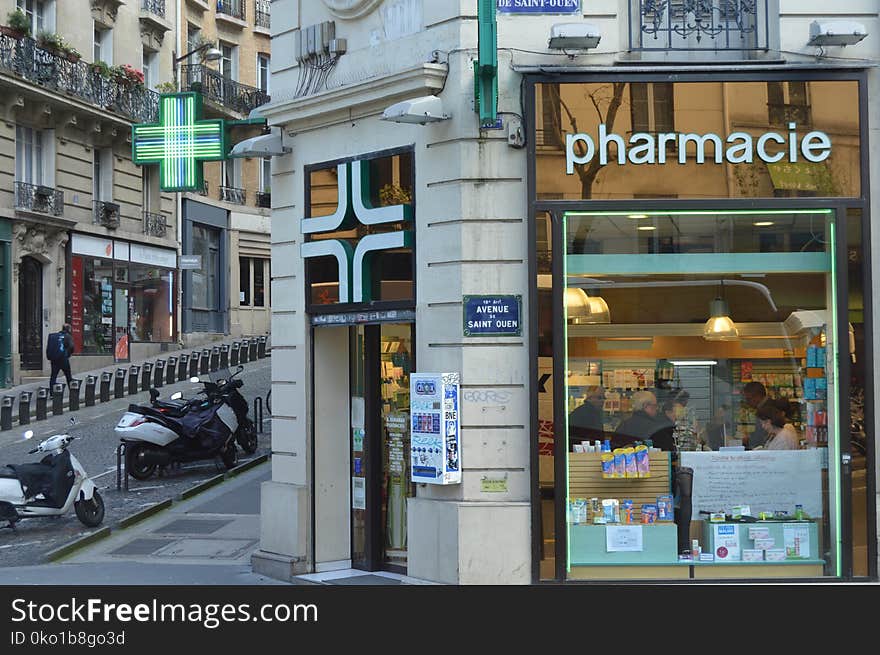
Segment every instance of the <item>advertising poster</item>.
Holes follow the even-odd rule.
[[[445,484],[457,483],[461,481],[460,446],[459,441],[459,416],[460,394],[458,373],[429,374],[425,373],[412,373],[410,379],[411,441],[411,480],[416,483]]]
[[[83,261],[81,257],[75,256],[71,258],[71,330],[75,353],[81,353],[83,348]]]

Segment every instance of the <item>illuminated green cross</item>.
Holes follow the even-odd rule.
[[[201,191],[203,187],[203,162],[224,160],[227,153],[226,127],[223,120],[199,120],[202,114],[202,102],[200,94],[189,92],[174,94],[163,94],[159,101],[159,122],[132,125],[132,147],[134,163],[138,165],[159,163],[160,187],[163,191]]]

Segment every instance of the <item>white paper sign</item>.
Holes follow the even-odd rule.
[[[783,524],[783,536],[784,546],[786,553],[786,558],[801,558],[808,559],[811,557],[810,546],[810,534],[809,525],[805,524]]]
[[[352,477],[352,508],[363,510],[366,508],[365,493],[365,478],[359,477]]]
[[[721,524],[712,524],[714,541],[714,554],[716,561],[739,561],[741,557],[739,535],[739,524],[721,523]]]
[[[639,552],[643,551],[643,526],[639,525],[622,525],[618,526],[606,526],[606,552]]]

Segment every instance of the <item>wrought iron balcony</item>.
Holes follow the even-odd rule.
[[[112,229],[119,227],[120,223],[120,204],[98,200],[93,202],[94,208],[94,222],[105,227]]]
[[[88,63],[63,54],[39,48],[33,39],[26,37],[19,39],[0,33],[0,72],[11,73],[39,86],[60,94],[73,96],[101,108],[116,112],[135,122],[154,122],[158,120],[158,94],[142,86],[132,85],[103,77]]]
[[[142,217],[144,230],[145,235],[160,237],[166,236],[167,230],[167,225],[165,217],[163,214],[154,213],[146,211],[143,211]]]
[[[57,216],[62,216],[64,205],[64,192],[50,187],[22,182],[15,182],[15,209],[37,212]]]
[[[246,20],[245,4],[244,0],[217,0],[217,13],[233,17],[243,21]]]
[[[240,188],[224,186],[219,186],[219,196],[220,200],[240,205],[244,205],[246,201],[246,191]]]
[[[246,85],[225,77],[218,72],[201,64],[181,66],[182,85],[184,89],[201,93],[205,98],[221,105],[233,111],[246,115],[253,109],[269,102],[270,96],[260,89]]]
[[[768,10],[768,0],[630,0],[630,49],[638,51],[658,51],[685,50],[689,51],[764,50],[768,48],[769,15]]]
[[[165,17],[165,0],[141,0],[141,6],[142,10],[160,17],[164,19]]]
[[[271,5],[269,0],[255,0],[255,10],[254,8],[255,15],[254,22],[255,26],[270,29],[270,9]]]
[[[256,206],[263,208],[271,208],[271,192],[256,192]]]
[[[209,194],[209,186],[208,181],[204,180],[203,179],[203,184],[201,189],[197,191],[198,194],[207,197]]]

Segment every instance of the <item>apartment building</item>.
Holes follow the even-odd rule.
[[[3,116],[0,126],[0,155],[5,160],[0,187],[0,316],[0,384],[10,385],[48,376],[48,364],[43,356],[46,335],[69,321],[78,353],[71,362],[74,372],[150,356],[178,339],[177,221],[174,196],[160,192],[155,171],[141,170],[131,162],[131,123],[157,121],[158,95],[153,87],[171,81],[174,16],[166,11],[165,0],[62,0],[1,0],[0,11],[0,94]]]
[[[268,333],[270,323],[270,270],[269,213],[271,205],[271,165],[268,159],[230,159],[205,164],[203,192],[183,194],[181,215],[183,253],[202,256],[203,269],[183,272],[182,323],[185,340],[194,341],[213,334],[253,335]],[[246,122],[254,110],[267,102],[270,96],[270,0],[181,0],[177,50],[180,54],[179,89],[201,93],[206,116]],[[233,127],[233,141],[259,133],[258,128],[241,125]],[[219,59],[213,61],[206,56],[205,43],[219,50]]]

